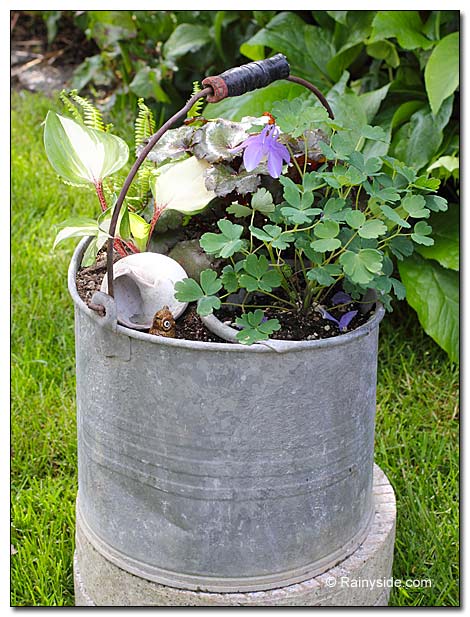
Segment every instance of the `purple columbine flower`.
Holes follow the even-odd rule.
[[[357,310],[349,311],[345,313],[341,316],[339,320],[334,317],[324,309],[320,306],[321,315],[322,313],[323,318],[331,321],[335,323],[338,327],[341,332],[346,331],[348,326],[352,320],[357,314],[358,312]]]
[[[279,129],[276,125],[272,124],[264,127],[260,134],[256,135],[251,135],[237,147],[229,150],[229,152],[234,153],[244,149],[243,159],[244,165],[247,171],[253,171],[260,163],[265,158],[267,158],[267,165],[269,174],[274,178],[278,178],[281,174],[282,170],[283,162],[290,163],[290,155],[286,146],[278,142]]]
[[[351,296],[343,291],[338,291],[340,292],[335,293],[331,299],[331,301],[333,305],[346,304],[352,302],[352,300]]]

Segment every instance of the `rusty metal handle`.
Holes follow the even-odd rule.
[[[218,101],[229,96],[236,96],[267,85],[279,79],[285,79],[304,86],[316,95],[328,112],[330,118],[334,118],[333,112],[322,93],[312,84],[305,79],[289,75],[289,65],[285,57],[281,53],[263,61],[250,63],[227,71],[218,76],[208,77],[203,80],[202,84],[207,86],[188,100],[185,106],[164,123],[156,133],[149,138],[148,142],[139,155],[126,178],[113,209],[109,230],[110,240],[107,246],[107,269],[108,295],[114,298],[113,277],[113,247],[117,224],[121,209],[130,186],[139,168],[155,145],[167,130],[184,117],[194,104],[200,99],[206,97],[208,101]],[[102,311],[101,305],[94,305],[93,310]],[[225,97],[220,94],[225,92]]]

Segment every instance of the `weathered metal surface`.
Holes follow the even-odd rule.
[[[69,272],[69,287],[76,306],[76,344],[79,480],[78,512],[89,541],[109,560],[133,574],[174,587],[223,592],[264,590],[305,580],[333,566],[355,550],[366,535],[372,514],[372,481],[378,324],[384,311],[380,308],[366,325],[346,335],[322,341],[292,342],[282,345],[282,354],[264,345],[245,346],[228,343],[205,343],[161,338],[123,328],[108,317],[103,318],[86,307],[76,293],[74,278],[85,243],[80,243]]]
[[[374,466],[373,500],[375,513],[369,532],[365,540],[354,553],[336,566],[321,575],[303,582],[271,590],[240,593],[211,593],[178,589],[139,578],[117,567],[99,553],[88,540],[79,521],[77,527],[75,556],[74,560],[75,604],[81,606],[211,606],[334,606],[338,607],[355,606],[387,606],[390,591],[395,532],[396,510],[394,492],[386,476],[378,467]]]

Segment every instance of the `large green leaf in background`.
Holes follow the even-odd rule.
[[[442,143],[444,135],[443,130],[449,121],[452,111],[453,97],[449,97],[442,105],[437,115],[433,115],[429,107],[420,108],[411,115],[410,120],[398,129],[392,141],[391,154],[408,165],[416,169],[421,169],[436,155]]]
[[[444,100],[454,93],[459,84],[459,33],[455,32],[443,38],[437,45],[433,51],[426,65],[424,73],[426,89],[432,111],[436,115]]]
[[[452,361],[457,362],[459,358],[459,274],[455,271],[444,268],[437,262],[431,259],[425,259],[419,255],[415,254],[398,263],[401,279],[406,288],[406,295],[408,303],[416,310],[420,322],[427,334],[433,338],[448,354]]]
[[[203,113],[205,118],[216,118],[220,117],[231,120],[240,121],[243,116],[252,116],[259,117],[265,112],[270,112],[275,102],[283,100],[292,100],[301,95],[305,95],[308,91],[302,86],[282,80],[274,83],[264,88],[237,97],[229,98],[215,104],[208,104],[205,108]],[[312,105],[314,105],[317,99],[311,94]]]
[[[429,259],[434,259],[440,263],[443,267],[458,271],[459,269],[459,206],[456,204],[451,204],[446,212],[433,213],[429,221],[433,230],[432,236],[434,239],[434,246],[423,246],[417,247],[417,251],[423,256]]]
[[[163,50],[166,58],[176,59],[188,53],[197,51],[202,47],[211,41],[211,37],[208,26],[203,25],[199,25],[183,23],[177,26],[164,45]]]
[[[370,42],[391,38],[396,38],[401,47],[408,50],[419,48],[428,49],[434,44],[422,34],[423,26],[418,11],[378,11],[374,19]]]

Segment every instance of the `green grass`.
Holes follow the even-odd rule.
[[[52,102],[39,95],[13,93],[12,101],[12,254],[11,275],[13,315],[12,322],[12,542],[17,552],[12,557],[11,581],[13,606],[52,606],[73,605],[73,584],[72,569],[75,495],[77,491],[74,378],[73,307],[67,291],[66,273],[74,242],[51,253],[55,224],[74,214],[90,216],[98,211],[92,194],[59,184],[43,153],[41,123]],[[397,494],[398,513],[394,573],[396,579],[432,579],[432,588],[393,590],[391,606],[453,606],[459,603],[458,566],[458,452],[459,440],[457,411],[458,373],[441,350],[423,333],[412,311],[402,304],[392,316],[387,316],[381,330],[378,383],[378,403],[376,459],[388,476]]]

